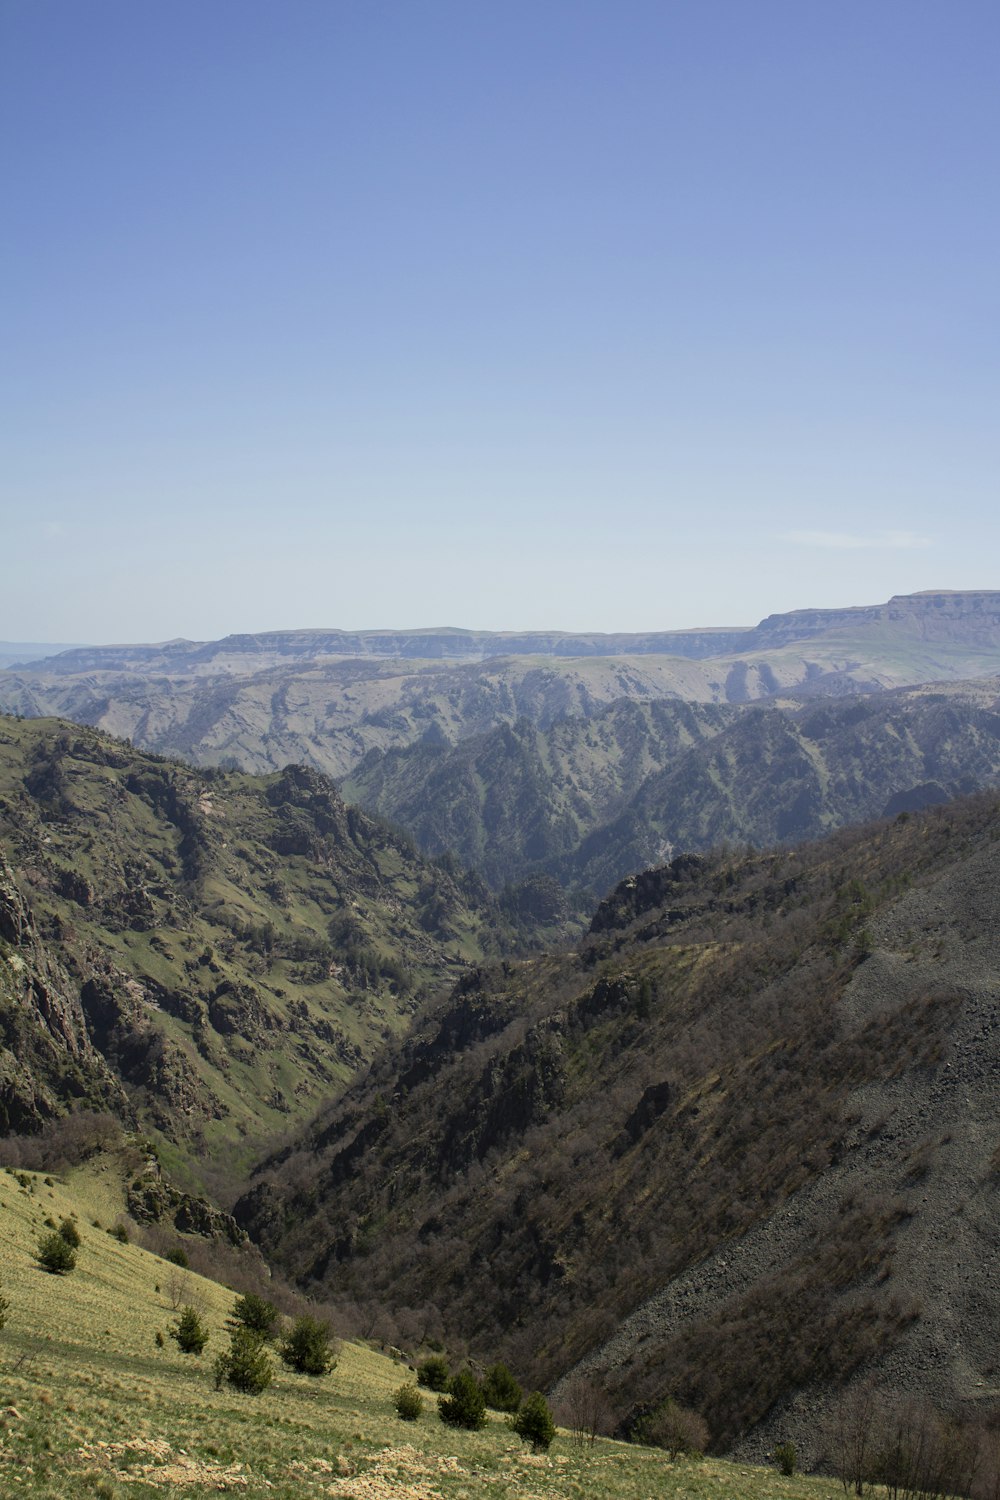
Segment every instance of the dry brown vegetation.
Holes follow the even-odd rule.
[[[449,1338],[511,1363],[531,1383],[548,1385],[609,1336],[638,1303],[727,1243],[735,1242],[838,1162],[856,1125],[852,1102],[860,1088],[944,1067],[960,992],[920,978],[874,1014],[847,1025],[840,999],[871,951],[870,928],[901,894],[995,845],[1000,828],[995,798],[983,797],[786,852],[688,859],[625,884],[598,913],[591,936],[572,954],[477,972],[397,1052],[389,1054],[245,1200],[240,1213],[273,1253],[333,1299],[432,1310]],[[620,1423],[673,1392],[703,1410],[717,1444],[725,1444],[801,1383],[837,1379],[891,1349],[920,1310],[892,1277],[895,1239],[909,1211],[904,1175],[897,1202],[847,1204],[816,1224],[808,1251],[731,1302],[721,1292],[715,1313],[679,1338],[651,1339],[612,1387]]]

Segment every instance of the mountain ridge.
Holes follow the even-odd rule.
[[[884,605],[773,616],[758,626],[770,643],[753,650],[741,634],[741,651],[709,655],[513,655],[510,636],[490,637],[505,653],[481,658],[321,654],[322,633],[290,632],[171,647],[102,648],[68,655],[16,671],[0,672],[0,710],[30,716],[60,716],[104,729],[145,749],[182,756],[195,763],[266,773],[296,760],[335,777],[348,776],[367,753],[425,741],[452,744],[524,717],[545,729],[561,717],[591,717],[619,697],[740,705],[792,693],[829,696],[989,676],[1000,672],[1000,593],[901,595]],[[726,633],[702,632],[716,654]],[[428,638],[417,631],[406,638],[424,651]],[[626,637],[604,637],[604,644],[625,642]],[[578,644],[597,637],[566,637]]]

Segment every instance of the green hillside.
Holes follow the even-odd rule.
[[[406,1025],[421,1003],[496,945],[496,915],[474,886],[419,858],[405,839],[344,804],[330,783],[314,772],[292,767],[265,779],[196,770],[135,751],[96,732],[54,722],[2,720],[0,726],[0,907],[0,1110],[6,1130],[32,1129],[72,1098],[154,1127],[189,1159],[224,1160],[230,1180],[257,1143],[306,1118]]]
[[[722,1492],[739,1500],[822,1500],[835,1494],[832,1483],[707,1460],[670,1460],[660,1451],[600,1439],[592,1449],[560,1431],[549,1453],[533,1454],[495,1413],[478,1434],[443,1426],[431,1400],[415,1423],[397,1418],[391,1397],[413,1375],[403,1364],[354,1342],[342,1344],[335,1369],[320,1379],[293,1373],[274,1359],[274,1383],[257,1397],[214,1386],[213,1360],[229,1344],[225,1326],[235,1294],[214,1282],[184,1271],[182,1296],[197,1309],[211,1336],[201,1356],[182,1354],[169,1334],[176,1322],[177,1268],[134,1244],[120,1243],[92,1221],[107,1204],[108,1187],[92,1164],[64,1181],[34,1173],[0,1172],[0,1288],[10,1304],[0,1338],[0,1371],[4,1400],[0,1416],[0,1493],[54,1500],[80,1495],[106,1500],[156,1500],[170,1492],[196,1497],[226,1493],[294,1500],[334,1496],[363,1500],[412,1500],[416,1497],[564,1500],[598,1494],[612,1500],[708,1500]],[[40,1270],[34,1253],[48,1223],[72,1217],[82,1240],[75,1270],[59,1277]]]

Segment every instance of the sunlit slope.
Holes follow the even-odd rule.
[[[395,1415],[391,1396],[414,1377],[404,1365],[356,1344],[343,1344],[334,1370],[319,1380],[289,1372],[275,1360],[275,1382],[259,1397],[216,1388],[211,1369],[215,1355],[229,1346],[224,1322],[234,1302],[233,1292],[187,1272],[183,1293],[198,1309],[211,1334],[201,1357],[181,1354],[171,1337],[176,1268],[135,1246],[121,1244],[92,1223],[88,1182],[65,1184],[39,1175],[0,1173],[0,1284],[11,1305],[0,1339],[4,1408],[0,1418],[0,1493],[56,1500],[79,1494],[110,1500],[155,1500],[172,1491],[195,1497],[228,1493],[288,1500],[341,1496],[348,1500],[412,1500],[418,1496],[564,1500],[595,1493],[613,1500],[706,1500],[721,1493],[747,1500],[833,1497],[832,1484],[705,1460],[670,1462],[662,1452],[601,1440],[590,1450],[560,1432],[549,1454],[533,1455],[494,1413],[481,1433],[466,1433],[442,1426],[431,1400],[416,1423],[403,1423]],[[74,1216],[82,1239],[76,1269],[62,1277],[41,1271],[33,1255],[46,1220]]]
[[[425,994],[448,983],[493,942],[492,917],[474,890],[417,857],[407,841],[344,805],[332,785],[316,773],[292,767],[267,779],[203,772],[148,756],[90,730],[49,721],[0,721],[0,844],[9,862],[0,881],[0,973],[8,1129],[31,1128],[69,1096],[140,1119],[189,1151],[229,1154],[245,1140],[272,1135],[310,1112],[402,1027]]]

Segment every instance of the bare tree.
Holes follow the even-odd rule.
[[[613,1416],[611,1405],[604,1388],[593,1379],[579,1374],[567,1382],[556,1407],[557,1418],[561,1424],[571,1428],[578,1443],[594,1446],[598,1435],[606,1435],[612,1430]]]
[[[866,1483],[870,1483],[878,1412],[874,1383],[869,1379],[843,1394],[834,1412],[829,1431],[834,1469],[846,1492],[853,1489],[856,1496],[863,1496]]]

